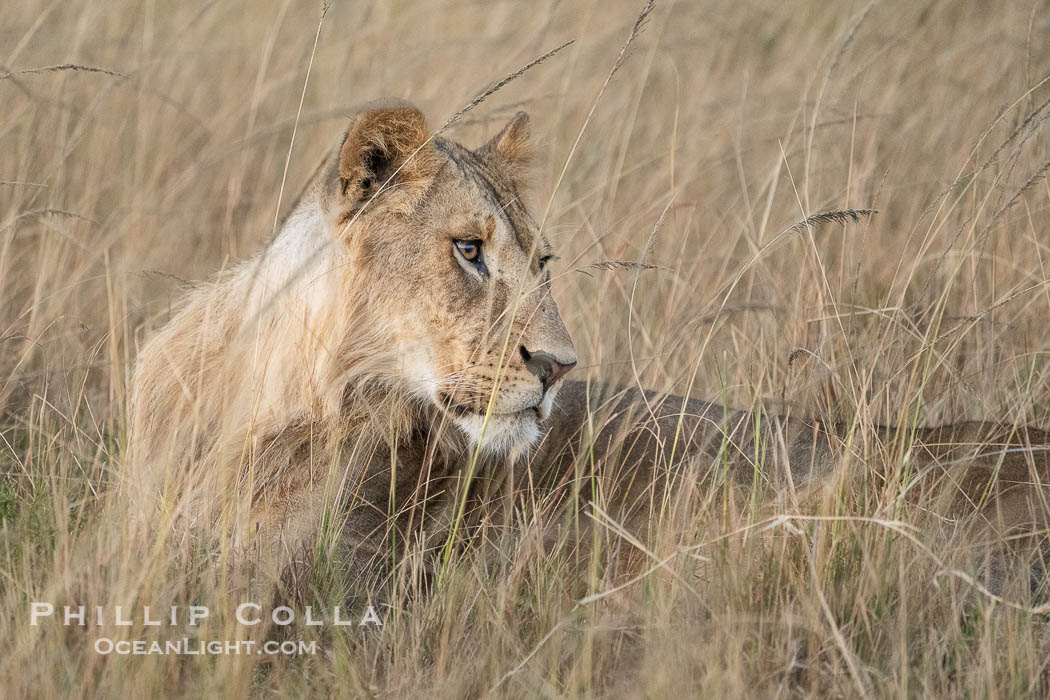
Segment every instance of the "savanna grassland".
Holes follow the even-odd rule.
[[[325,695],[389,697],[1012,696],[1044,694],[1050,677],[1050,621],[1031,531],[1006,532],[902,500],[902,480],[870,478],[874,471],[907,475],[906,446],[877,439],[873,424],[932,425],[971,418],[1050,429],[1050,6],[1043,2],[783,2],[700,0],[657,4],[617,64],[642,5],[634,0],[506,2],[334,2],[323,17],[319,2],[237,1],[61,3],[28,0],[0,6],[0,651],[4,696]],[[190,545],[142,547],[115,503],[126,442],[127,388],[137,349],[191,282],[209,277],[262,247],[356,104],[386,95],[410,99],[438,126],[495,82],[570,39],[575,42],[487,97],[449,128],[450,137],[479,145],[520,108],[530,113],[540,138],[536,213],[560,250],[553,290],[582,361],[573,373],[849,426],[851,445],[836,478],[800,492],[758,493],[711,478],[650,525],[641,575],[625,583],[606,567],[609,548],[549,550],[541,545],[543,503],[523,496],[518,527],[496,534],[508,556],[494,561],[464,546],[432,591],[395,600],[380,629],[237,627],[229,613],[238,602],[223,560]],[[201,637],[317,640],[320,652],[301,656],[104,656],[92,651],[96,637],[162,639],[185,633]],[[100,605],[209,605],[214,614],[201,628],[29,625],[30,601]],[[338,583],[319,576],[311,596],[323,608],[337,595]],[[617,527],[592,510],[587,516],[617,540]],[[1001,575],[993,591],[982,584],[995,567]]]

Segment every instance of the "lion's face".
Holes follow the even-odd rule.
[[[421,114],[405,105],[366,112],[356,118],[341,149],[339,171],[329,202],[329,219],[351,251],[353,274],[368,292],[369,315],[381,324],[398,361],[390,381],[412,396],[434,404],[474,441],[493,453],[533,443],[539,435],[539,423],[549,415],[562,376],[577,363],[574,348],[550,291],[552,248],[521,200],[527,144],[527,117],[521,114],[490,142],[475,152],[441,138],[427,142]]]

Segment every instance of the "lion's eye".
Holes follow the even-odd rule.
[[[545,269],[548,263],[553,259],[553,255],[546,255],[539,258],[538,262],[539,268],[541,271]]]
[[[480,261],[482,240],[454,240],[454,245],[462,257],[469,262],[477,262]]]

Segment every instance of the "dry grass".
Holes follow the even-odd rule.
[[[320,9],[315,3],[5,3],[0,24],[0,469],[0,613],[6,690],[43,696],[325,692],[404,697],[635,695],[1015,695],[1045,692],[1050,635],[1020,561],[998,602],[966,581],[980,563],[967,524],[901,506],[865,473],[870,461],[903,459],[863,430],[839,480],[799,500],[700,485],[650,528],[645,578],[613,592],[600,549],[591,562],[539,547],[526,510],[520,528],[497,537],[507,556],[497,562],[462,551],[433,595],[399,599],[379,632],[295,626],[285,636],[320,640],[322,654],[294,657],[98,656],[90,647],[97,636],[163,638],[170,629],[29,626],[28,602],[208,604],[217,612],[235,599],[223,564],[190,547],[139,559],[127,545],[120,513],[106,506],[121,466],[127,379],[138,345],[184,287],[256,251],[355,103],[386,95],[410,98],[440,125],[488,85],[571,38],[576,43],[488,98],[451,127],[454,137],[474,145],[519,107],[533,114],[550,160],[541,182],[546,227],[562,247],[555,292],[587,373],[746,407],[868,423],[932,424],[972,417],[1048,427],[1050,164],[1050,15],[1037,3],[670,2],[656,8],[591,113],[641,2],[539,2],[333,3],[324,21],[300,111]],[[198,634],[212,639],[238,635],[229,615],[216,614]],[[338,582],[319,582],[316,603],[337,595]]]

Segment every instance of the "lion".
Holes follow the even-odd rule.
[[[153,525],[222,523],[239,545],[272,553],[280,570],[335,514],[346,574],[376,586],[390,570],[391,544],[443,536],[465,509],[478,475],[506,474],[520,482],[553,489],[596,476],[621,522],[645,523],[662,488],[682,486],[683,464],[700,465],[689,474],[727,473],[745,483],[761,479],[782,488],[799,488],[829,474],[849,451],[849,426],[731,409],[699,400],[567,379],[579,358],[551,293],[553,246],[529,210],[533,153],[528,115],[519,112],[489,141],[475,150],[430,132],[422,113],[410,103],[391,101],[367,105],[352,115],[341,140],[323,159],[272,241],[254,257],[185,294],[173,315],[139,351],[131,386],[128,479],[136,505]],[[1036,511],[1047,472],[1050,435],[1033,428],[964,423],[909,431],[874,427],[879,440],[901,442],[916,473],[951,486],[956,504],[1012,503],[1016,513]]]

